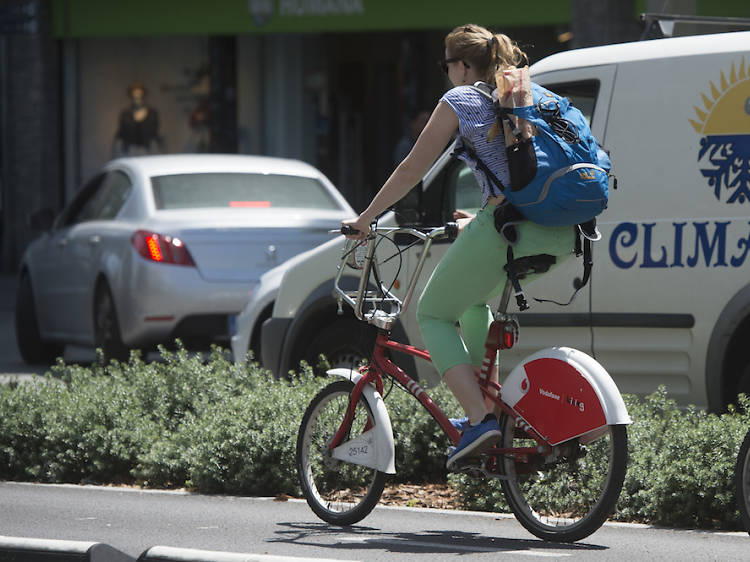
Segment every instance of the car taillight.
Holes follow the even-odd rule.
[[[139,230],[132,236],[132,244],[139,254],[145,258],[152,261],[177,265],[196,266],[188,250],[182,241],[178,238],[145,230]]]

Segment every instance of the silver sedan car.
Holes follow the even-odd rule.
[[[190,154],[122,158],[109,163],[83,187],[55,220],[49,211],[36,213],[31,222],[45,232],[26,249],[20,264],[16,311],[16,328],[19,351],[27,363],[50,363],[68,344],[101,347],[105,358],[127,359],[130,348],[146,349],[181,338],[188,347],[204,346],[211,342],[228,345],[232,321],[248,300],[261,274],[295,255],[329,239],[328,230],[339,227],[342,220],[356,215],[351,207],[321,171],[301,161],[257,156]]]

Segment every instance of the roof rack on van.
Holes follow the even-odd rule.
[[[644,28],[640,39],[645,40],[690,35],[750,30],[750,18],[724,17],[667,14],[659,13],[644,13],[639,17],[644,23]]]

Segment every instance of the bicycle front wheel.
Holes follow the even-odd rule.
[[[380,499],[385,483],[385,473],[373,468],[350,463],[333,458],[328,446],[344,419],[349,402],[349,397],[354,385],[350,381],[342,380],[326,386],[312,400],[303,417],[298,436],[296,456],[299,481],[304,495],[310,507],[322,520],[335,525],[351,525],[360,521],[370,513]],[[365,431],[366,426],[374,422],[371,410],[364,397],[360,397],[356,407],[354,417],[347,439],[355,437]]]
[[[750,534],[750,431],[748,431],[740,448],[736,464],[735,475],[736,494],[738,506],[744,527]]]
[[[518,521],[531,533],[544,540],[560,542],[573,542],[588,536],[600,528],[614,509],[624,481],[627,465],[627,431],[625,425],[611,425],[606,427],[603,435],[585,446],[575,439],[556,446],[550,456],[530,455],[527,462],[521,462],[512,455],[506,455],[502,462],[506,479],[502,480],[502,487],[508,502]],[[504,413],[501,420],[503,432],[503,447],[533,447],[537,443],[515,426],[514,419]]]

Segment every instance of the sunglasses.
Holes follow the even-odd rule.
[[[438,65],[442,70],[446,74],[448,74],[448,64],[456,62],[462,62],[467,69],[471,68],[470,65],[460,59],[461,58],[454,57],[453,58],[449,58],[438,61]]]

